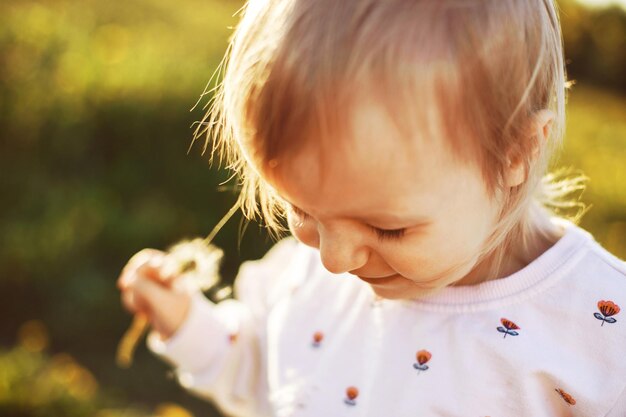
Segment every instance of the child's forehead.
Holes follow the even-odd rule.
[[[449,163],[455,158],[447,134],[444,118],[435,105],[425,108],[403,108],[398,105],[392,105],[373,95],[361,95],[350,103],[349,107],[339,114],[341,121],[334,126],[330,125],[326,130],[304,138],[303,152],[318,153],[318,166],[332,164],[366,166],[370,165],[378,167],[388,164],[395,165],[403,159],[412,164],[428,165],[430,160]]]
[[[328,137],[320,141],[310,140],[296,152],[275,159],[268,171],[274,172],[276,177],[295,186],[301,184],[315,193],[323,190],[327,193],[336,192],[336,198],[341,198],[353,191],[357,194],[365,194],[373,190],[386,198],[395,198],[394,193],[406,192],[407,187],[417,190],[424,188],[422,184],[433,184],[435,178],[440,178],[455,168],[455,162],[443,139],[416,133],[410,138],[395,125],[387,111],[375,104],[365,102],[354,114],[353,119],[348,123],[349,129],[333,137]],[[392,185],[397,185],[406,191],[397,191]]]

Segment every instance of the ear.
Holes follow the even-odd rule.
[[[553,111],[545,109],[536,112],[530,123],[528,134],[533,144],[533,150],[532,159],[536,159],[540,144],[548,140],[555,115]],[[518,158],[516,159],[509,159],[506,185],[509,187],[514,187],[523,183],[527,178],[527,172],[522,159]]]

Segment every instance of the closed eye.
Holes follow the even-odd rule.
[[[397,229],[383,229],[372,226],[370,227],[375,233],[380,241],[389,240],[400,239],[405,234],[406,230],[405,228]],[[290,207],[295,214],[303,221],[310,216],[305,212],[296,206],[290,204]]]
[[[405,228],[391,230],[383,229],[372,227],[376,234],[377,234],[379,241],[383,241],[388,239],[391,240],[396,239],[400,239],[404,234],[406,230]]]

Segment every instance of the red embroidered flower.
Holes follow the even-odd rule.
[[[599,301],[598,304],[598,308],[602,313],[605,316],[612,316],[620,312],[620,307],[613,302],[611,301]]]
[[[231,344],[237,341],[238,335],[237,333],[232,333],[230,334],[229,335],[229,341]]]
[[[499,332],[504,333],[504,338],[508,335],[516,336],[520,334],[514,330],[518,330],[521,328],[518,326],[513,322],[507,319],[503,318],[499,319],[504,327],[498,326],[497,329]]]
[[[426,350],[421,350],[417,352],[416,357],[419,364],[422,365],[426,363],[430,360],[432,356],[430,352]]]
[[[518,326],[513,322],[507,319],[503,318],[501,318],[501,322],[506,328],[510,330],[511,329],[516,330],[521,328]]]
[[[313,340],[312,344],[314,347],[318,347],[323,339],[324,335],[321,331],[316,331],[313,335]]]
[[[355,400],[358,396],[358,391],[357,387],[351,386],[346,389],[346,394],[347,398],[343,399],[345,403],[351,405],[356,405],[356,401]]]
[[[601,327],[605,322],[610,323],[614,323],[617,321],[613,316],[620,312],[620,307],[611,301],[606,301],[602,300],[597,303],[597,306],[601,314],[596,312],[593,316],[602,321]]]
[[[565,402],[571,405],[575,405],[576,403],[576,401],[571,395],[559,388],[556,388],[555,391],[558,392]]]
[[[432,356],[430,352],[426,350],[419,350],[416,354],[417,363],[414,363],[413,365],[415,369],[418,369],[418,371],[425,371],[429,369],[429,366],[425,364],[430,360]]]

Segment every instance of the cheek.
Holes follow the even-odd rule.
[[[437,234],[432,237],[429,247],[432,251],[433,258],[439,262],[448,263],[455,263],[471,257],[480,247],[480,243],[482,240],[482,227],[479,225],[462,222],[458,224],[452,222],[442,223],[442,228]]]
[[[432,224],[427,232],[408,237],[404,243],[393,248],[381,250],[381,254],[389,265],[401,274],[419,281],[427,281],[447,274],[458,268],[464,268],[467,262],[471,262],[476,251],[480,246],[480,240],[473,234],[468,232],[467,228],[456,229],[447,222]]]

